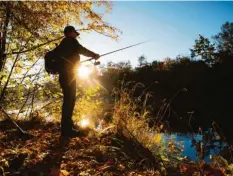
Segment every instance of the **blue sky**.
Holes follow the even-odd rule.
[[[189,49],[193,46],[195,39],[197,39],[199,33],[209,38],[220,31],[221,25],[227,21],[233,22],[233,2],[209,2],[211,1],[203,2],[182,2],[136,1],[113,1],[113,8],[110,14],[106,14],[104,19],[113,26],[118,28],[123,32],[118,41],[116,41],[94,32],[87,34],[81,34],[80,43],[84,46],[100,54],[101,54],[147,40],[152,40],[151,42],[103,57],[99,60],[104,64],[110,61],[116,62],[129,60],[134,67],[138,64],[137,60],[140,55],[145,55],[149,63],[150,61],[157,60],[162,60],[166,57],[174,58],[178,55],[190,55]]]

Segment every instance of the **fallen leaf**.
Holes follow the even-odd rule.
[[[118,169],[116,167],[105,165],[104,165],[100,167],[95,170],[106,172],[104,171],[115,171]]]
[[[122,170],[120,171],[125,170],[125,166],[121,164],[119,164],[119,169]]]
[[[60,174],[61,172],[63,176],[68,176],[69,174],[69,172],[65,170],[60,170]]]

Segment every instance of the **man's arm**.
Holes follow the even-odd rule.
[[[79,43],[78,42],[79,46],[79,53],[83,55],[88,57],[92,57],[96,59],[98,59],[100,57],[99,54],[97,54],[91,51],[84,47]]]

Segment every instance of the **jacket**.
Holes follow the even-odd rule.
[[[87,49],[80,44],[75,38],[71,37],[65,37],[61,42],[58,47],[57,50],[59,54],[62,58],[62,65],[65,67],[63,67],[65,70],[74,68],[78,63],[80,60],[80,54],[89,57],[94,57],[95,55],[95,53]]]

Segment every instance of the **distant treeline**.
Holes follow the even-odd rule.
[[[111,91],[112,87],[117,86],[119,81],[124,79],[124,82],[132,81],[144,83],[145,87],[136,89],[134,96],[137,97],[144,91],[150,92],[154,96],[149,99],[148,104],[151,104],[154,112],[153,116],[156,120],[158,117],[158,112],[163,106],[167,107],[165,116],[161,120],[168,123],[172,130],[179,131],[196,131],[200,127],[204,129],[212,127],[217,128],[218,125],[223,133],[229,139],[233,139],[233,23],[226,22],[222,25],[221,32],[212,37],[212,42],[207,38],[201,35],[195,42],[190,56],[178,56],[174,59],[167,58],[162,61],[154,61],[149,64],[144,56],[139,57],[139,66],[133,69],[130,62],[110,63],[103,69],[102,84]]]

